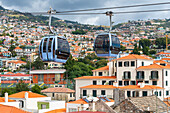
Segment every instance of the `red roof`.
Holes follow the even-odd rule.
[[[28,94],[28,98],[37,98],[46,97],[46,96],[35,93],[29,91],[23,91],[21,92],[10,95],[9,94],[9,98],[25,98],[25,93],[27,92]]]
[[[128,56],[122,57],[115,60],[129,60],[140,59],[147,60],[151,60],[153,59],[149,59],[149,56],[147,59],[147,57],[139,55],[133,54],[129,54]]]
[[[97,112],[89,111],[77,111],[75,112],[68,112],[71,113],[106,113],[108,112],[104,112],[96,111]]]
[[[29,74],[15,73],[17,74],[3,74],[5,75],[0,74],[0,76],[33,76]]]

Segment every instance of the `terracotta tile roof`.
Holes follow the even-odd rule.
[[[136,69],[170,69],[170,66],[164,66],[156,64],[152,64],[152,65],[145,66],[141,66]]]
[[[105,66],[94,70],[91,71],[99,71],[102,70],[100,71],[105,70],[109,70],[109,66]]]
[[[0,112],[3,113],[30,113],[32,112],[27,112],[25,111],[12,106],[4,105],[0,104]]]
[[[75,80],[80,79],[116,79],[116,76],[84,76],[76,78],[75,79]]]
[[[139,55],[134,54],[130,54],[127,56],[116,59],[119,60],[124,60],[137,59],[149,60],[153,60],[146,57]]]
[[[11,72],[7,72],[9,73],[5,73],[8,74],[15,74]]]
[[[162,60],[170,60],[170,58],[162,58]]]
[[[75,91],[68,88],[57,87],[55,88],[48,88],[41,91],[42,92],[75,92]]]
[[[119,87],[117,88],[124,89],[165,89],[163,88],[158,86],[150,85],[146,85],[142,88],[140,88],[140,85],[130,85],[126,86]]]
[[[87,85],[89,86],[84,86],[79,88],[90,88],[90,89],[92,88],[97,89],[95,88],[100,89],[111,89],[118,88],[112,85]]]
[[[17,46],[15,49],[20,49],[23,50],[21,48]]]
[[[89,104],[87,102],[82,99],[80,99],[75,101],[69,102],[67,103],[78,104]]]
[[[152,63],[163,63],[167,64],[168,63],[162,60],[156,60]]]
[[[46,96],[35,93],[29,91],[23,91],[21,92],[10,95],[9,94],[9,98],[25,98],[25,93],[27,92],[28,94],[28,98],[37,98],[46,97]]]
[[[66,108],[62,108],[64,109],[57,109],[50,111],[44,113],[66,113]]]
[[[25,74],[19,73],[13,74],[15,73],[11,74],[13,73],[9,74],[7,74],[1,75],[0,73],[0,76],[12,76],[10,77],[15,76],[33,76],[30,74]]]
[[[155,54],[157,55],[168,54],[170,54],[170,53],[161,52],[159,53]]]
[[[0,102],[5,102],[5,98],[1,97],[0,98]],[[15,100],[8,99],[8,102],[15,102]]]
[[[68,112],[71,113],[107,113],[107,112],[95,111],[96,112],[92,111],[78,111],[74,112]]]

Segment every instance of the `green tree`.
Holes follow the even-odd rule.
[[[18,84],[17,82],[15,89],[16,93],[18,92],[25,91],[29,91],[28,85],[21,80]]]
[[[120,50],[121,51],[126,51],[126,47],[121,45]]]
[[[96,63],[96,68],[98,68],[103,67],[107,65],[108,61],[104,59],[100,60]]]
[[[141,39],[139,42],[139,46],[142,46],[142,48],[147,47],[145,46],[150,47],[151,43],[152,42],[148,39]]]
[[[149,55],[149,47],[145,47],[142,49],[143,53],[143,54],[148,55]]]
[[[134,48],[132,53],[135,54],[141,55],[140,54],[139,49],[135,43],[135,48]]]
[[[151,54],[156,54],[156,51],[155,50],[151,50],[150,49],[149,54],[153,55]]]
[[[7,95],[10,95],[14,93],[13,90],[14,89],[8,88],[1,88],[1,97],[4,97],[6,92],[9,94]]]
[[[35,93],[41,94],[41,89],[38,84],[36,84],[32,87],[31,91]]]
[[[32,63],[32,67],[35,69],[44,69],[44,64],[42,60],[41,61],[40,57],[37,57],[35,61],[35,62]]]

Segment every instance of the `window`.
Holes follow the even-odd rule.
[[[142,66],[144,66],[144,62],[142,62]]]
[[[95,90],[93,90],[93,97],[97,97],[97,91]]]
[[[149,81],[145,81],[146,84],[149,84]]]
[[[102,76],[102,72],[99,72],[99,76]]]
[[[125,71],[124,74],[123,79],[130,79],[131,77],[131,72],[129,71]]]
[[[102,85],[104,85],[106,82],[107,81],[102,81]]]
[[[170,95],[169,94],[169,91],[166,91],[166,96]]]
[[[105,92],[105,90],[101,90],[101,95],[106,95]]]
[[[24,107],[24,101],[20,100],[19,101],[19,107],[22,108]]]
[[[155,95],[158,96],[158,92],[156,91],[155,90]]]
[[[168,76],[168,71],[166,71],[166,76]]]
[[[54,93],[52,93],[52,97],[54,97]]]
[[[113,85],[113,82],[115,81],[109,81],[109,85]]]
[[[46,109],[47,108],[45,104],[41,104],[41,108],[44,109]]]
[[[117,63],[115,63],[115,67],[117,67]]]
[[[127,96],[130,97],[131,96],[131,92],[129,91],[127,91]]]
[[[132,67],[135,66],[135,61],[131,61],[131,65]]]
[[[73,96],[71,92],[70,95],[71,98]]]
[[[87,96],[87,90],[83,90],[83,96]]]
[[[162,96],[161,91],[159,91],[159,96]]]
[[[136,79],[140,80],[138,79],[144,79],[144,71],[138,71],[137,74]]]
[[[124,81],[124,85],[126,86],[129,85],[129,81]]]
[[[157,81],[152,81],[152,85],[157,85]]]
[[[129,67],[129,61],[125,61],[124,64],[125,67]]]
[[[166,81],[166,86],[168,86],[168,81]]]
[[[132,97],[136,97],[136,92],[134,90],[132,93]]]
[[[43,47],[43,52],[46,52],[47,40],[49,39],[45,38],[44,40]]]
[[[122,62],[118,62],[120,68],[121,66],[122,68]]]
[[[93,81],[93,85],[97,85],[97,81]]]
[[[115,72],[115,76],[117,76],[117,72]]]
[[[158,79],[158,71],[151,71],[151,79]]]
[[[119,81],[119,86],[122,86],[122,81]]]
[[[147,91],[143,91],[142,94],[143,92],[143,96],[147,96]]]
[[[136,85],[136,81],[131,81],[131,85]]]
[[[48,52],[51,52],[52,42],[53,38],[50,38],[48,44]]]

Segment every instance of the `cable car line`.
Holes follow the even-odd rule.
[[[54,10],[57,11],[54,13],[65,13],[78,12],[91,11],[100,10],[113,9],[129,8],[139,7],[148,6],[153,6],[162,5],[166,5],[170,4],[170,2],[163,2],[161,3],[154,3],[146,4],[132,5],[123,6],[111,7],[99,8],[87,9],[77,10],[63,11],[58,11]],[[45,12],[31,12],[34,13],[40,13],[38,14],[42,13],[42,14]]]

